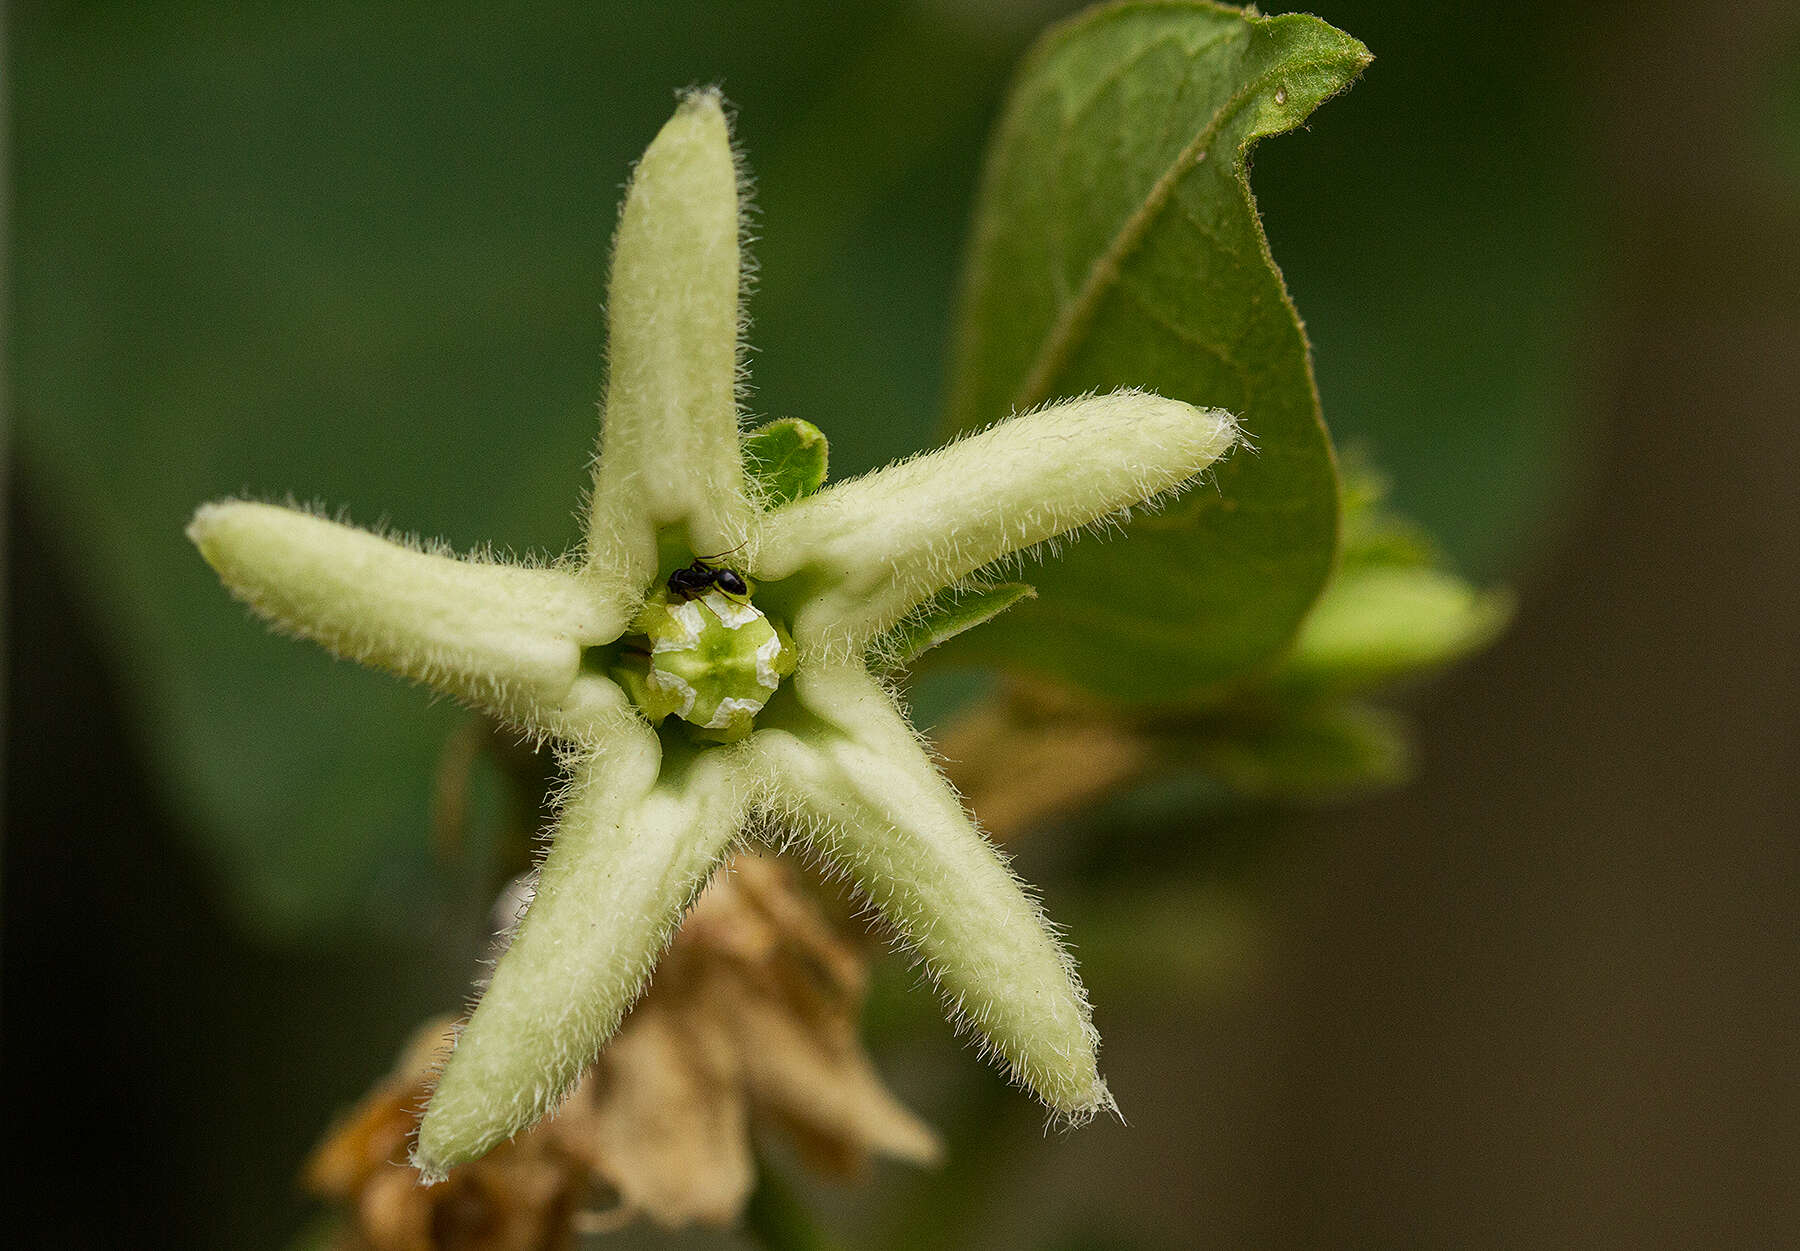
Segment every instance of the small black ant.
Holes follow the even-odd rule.
[[[715,586],[728,595],[743,596],[748,594],[749,588],[743,576],[734,570],[710,563],[732,554],[745,545],[741,545],[717,556],[696,558],[690,565],[672,572],[667,579],[667,586],[670,593],[685,601],[699,597]]]

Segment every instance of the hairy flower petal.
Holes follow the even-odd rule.
[[[727,120],[716,90],[689,92],[643,156],[632,178],[616,235],[608,302],[610,370],[590,518],[589,559],[613,571],[628,571],[645,586],[657,570],[657,530],[686,525],[690,544],[703,553],[723,551],[742,542],[749,514],[740,454],[735,397],[740,290],[738,185]]]
[[[1072,962],[1053,936],[1039,908],[976,827],[883,688],[858,665],[800,671],[795,678],[800,699],[821,724],[812,730],[770,730],[752,739],[767,763],[768,802],[826,859],[847,871],[903,939],[918,950],[957,1017],[980,1033],[1019,1081],[1060,1114],[1079,1121],[1112,1103],[1097,1066],[1097,1036]]]
[[[1065,402],[1010,419],[934,452],[822,491],[774,512],[766,520],[757,549],[756,575],[766,581],[797,576],[822,588],[796,612],[793,634],[804,655],[826,649],[833,658],[844,659],[931,596],[995,560],[1103,519],[1180,486],[1202,472],[1234,444],[1238,433],[1230,415],[1141,392],[1126,391]]]
[[[652,729],[637,721],[600,753],[577,762],[551,850],[539,872],[534,900],[465,1030],[426,1111],[413,1161],[427,1181],[440,1179],[451,1166],[480,1156],[496,1143],[531,1125],[553,1108],[606,1041],[641,990],[682,914],[741,831],[749,802],[738,749],[717,748],[668,759]]]
[[[400,674],[516,721],[536,726],[568,702],[579,678],[582,647],[611,641],[623,632],[633,609],[622,583],[596,574],[525,568],[429,553],[299,510],[243,501],[229,501],[201,506],[187,533],[233,594],[280,629],[317,641],[336,654]]]
[[[1236,442],[1231,417],[1135,390],[1074,400],[1012,418],[939,451],[802,498],[823,476],[822,447],[788,486],[748,489],[737,415],[741,278],[739,177],[718,92],[688,92],[638,164],[620,216],[609,288],[609,380],[584,553],[565,569],[518,568],[428,553],[298,511],[237,502],[201,508],[189,533],[231,589],[274,623],[346,655],[431,684],[564,744],[572,776],[530,908],[446,1065],[421,1126],[412,1162],[428,1182],[532,1125],[555,1106],[618,1028],[686,908],[745,829],[788,826],[824,859],[847,871],[932,972],[958,1019],[979,1033],[1020,1081],[1065,1118],[1082,1119],[1112,1104],[1097,1067],[1097,1039],[1074,967],[1036,905],[983,836],[865,662],[877,639],[930,599],[989,564],[1183,487]],[[745,1117],[773,1117],[843,1164],[876,1149],[922,1161],[936,1154],[935,1137],[886,1095],[850,1029],[861,994],[770,982],[784,962],[749,961],[674,1030],[653,1006],[608,1071],[630,1086],[586,1140],[627,1199],[673,1223],[730,1214],[747,1184]],[[767,628],[751,655],[724,654],[661,635],[641,609],[658,594],[668,614],[752,615]],[[683,689],[698,714],[696,682],[724,673],[749,690],[725,689],[692,731],[652,728],[649,689]],[[700,1114],[668,1134],[636,1128],[674,1098]],[[711,1188],[682,1185],[669,1161],[694,1158]],[[699,556],[686,584],[657,591],[658,579]],[[716,1156],[680,1145],[735,1134]],[[624,1139],[650,1149],[606,1165]],[[543,1173],[561,1203],[568,1177]],[[399,1204],[411,1219],[436,1208]]]

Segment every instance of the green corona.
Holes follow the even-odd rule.
[[[730,743],[750,734],[757,716],[795,666],[795,652],[789,634],[745,597],[728,595],[715,587],[694,598],[661,588],[650,596],[634,623],[631,638],[615,674],[645,717],[656,725],[672,715],[687,723],[696,739]]]

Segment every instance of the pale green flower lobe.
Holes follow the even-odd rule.
[[[1137,391],[1078,398],[1011,419],[928,455],[824,490],[825,439],[806,422],[771,423],[742,446],[737,399],[741,284],[739,175],[718,93],[688,93],[636,167],[619,220],[608,295],[609,377],[584,550],[553,566],[528,568],[420,549],[296,510],[234,501],[203,506],[188,532],[231,591],[277,627],[452,695],[562,745],[569,779],[531,905],[453,1051],[423,1120],[414,1159],[427,1181],[482,1153],[551,1110],[629,1011],[684,910],[746,829],[776,829],[847,876],[921,958],[952,1009],[1020,1082],[1069,1120],[1109,1106],[1085,993],[1041,911],[981,834],[870,667],[990,617],[1030,589],[964,585],[995,562],[1186,486],[1237,441],[1231,417]],[[673,584],[670,575],[694,562],[737,575],[720,585]]]

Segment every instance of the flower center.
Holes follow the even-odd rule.
[[[750,601],[748,583],[733,573],[744,594],[728,594],[717,578],[705,586],[690,586],[677,575],[650,597],[635,622],[613,673],[646,718],[656,725],[672,715],[687,723],[696,739],[730,743],[751,733],[755,718],[795,666],[795,651],[789,635]]]

